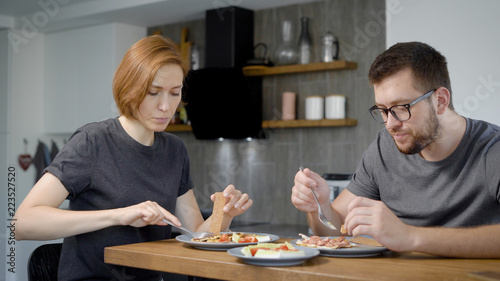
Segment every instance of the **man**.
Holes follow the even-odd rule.
[[[375,104],[370,110],[372,118],[386,125],[366,151],[349,185],[333,202],[329,202],[329,189],[324,179],[318,174],[306,168],[296,174],[291,199],[296,208],[307,213],[310,226],[318,236],[341,235],[322,225],[317,216],[318,209],[311,192],[315,191],[327,218],[340,230],[342,223],[350,236],[369,235],[393,251],[417,251],[440,256],[478,258],[500,258],[500,127],[486,122],[462,117],[455,112],[452,102],[450,81],[445,58],[430,46],[419,42],[397,43],[376,58],[369,72],[369,82],[374,87]]]

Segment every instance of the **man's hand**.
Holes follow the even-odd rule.
[[[386,247],[395,251],[404,251],[411,250],[411,234],[413,227],[404,223],[382,202],[358,196],[348,204],[348,213],[345,219],[344,226],[349,235],[357,236],[362,235],[369,235],[381,243]]]
[[[307,168],[302,171],[298,171],[295,176],[294,181],[294,185],[292,189],[291,201],[294,206],[298,209],[305,212],[317,212],[318,210],[316,202],[313,197],[312,193],[314,188],[319,201],[321,205],[326,204],[330,204],[329,196],[330,194],[330,190],[325,180],[318,174]]]

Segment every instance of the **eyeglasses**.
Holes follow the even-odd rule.
[[[386,123],[388,118],[388,112],[390,112],[394,118],[402,122],[411,119],[411,113],[410,108],[419,102],[428,98],[434,93],[436,89],[434,89],[421,96],[408,104],[398,105],[391,106],[390,108],[382,108],[375,105],[370,108],[369,111],[371,115],[377,122],[382,123]]]

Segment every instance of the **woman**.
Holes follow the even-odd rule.
[[[170,237],[171,229],[161,220],[166,219],[194,231],[208,231],[211,219],[203,220],[192,189],[189,160],[186,149],[180,139],[174,135],[163,132],[174,115],[181,98],[182,85],[188,69],[173,41],[157,35],[144,38],[136,43],[128,50],[116,72],[113,83],[114,97],[120,113],[120,117],[86,125],[76,131],[21,204],[16,214],[16,239],[44,240],[65,238],[59,268],[59,280],[110,280],[126,276],[130,280],[161,280],[161,274],[157,272],[108,265],[103,262],[104,247],[125,244],[165,239]],[[232,218],[245,212],[254,202],[230,184],[223,190],[227,201],[224,210],[223,229],[228,228]],[[65,199],[70,199],[69,210],[57,209]]]

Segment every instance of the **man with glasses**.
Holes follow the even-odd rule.
[[[500,127],[483,121],[463,117],[455,112],[452,101],[451,88],[446,59],[438,51],[427,45],[419,42],[397,43],[377,57],[369,70],[369,82],[374,87],[375,105],[368,110],[374,120],[386,124],[364,154],[352,180],[344,191],[330,205],[328,185],[320,175],[308,169],[296,173],[291,199],[296,208],[307,213],[310,226],[318,236],[341,235],[339,231],[332,230],[318,221],[318,209],[312,196],[313,186],[327,218],[340,230],[342,224],[350,236],[369,235],[393,251],[417,251],[440,256],[478,258],[500,258],[500,171]]]

